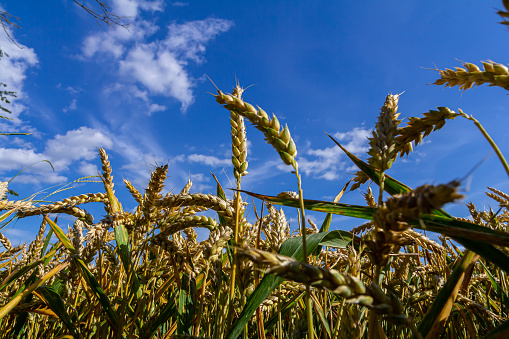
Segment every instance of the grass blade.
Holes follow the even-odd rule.
[[[451,311],[466,272],[472,264],[473,266],[478,257],[474,252],[466,251],[463,256],[457,264],[451,275],[436,297],[431,306],[431,308],[419,325],[418,330],[421,335],[426,338],[438,338],[441,334]]]
[[[359,169],[363,172],[377,185],[380,181],[380,173],[374,168],[360,159],[358,157],[351,153],[334,139],[333,137],[326,133],[338,147],[340,147],[345,153]],[[413,190],[408,186],[385,174],[384,190],[391,195],[407,193]]]
[[[75,263],[80,269],[82,273],[85,280],[90,288],[98,299],[101,305],[104,309],[110,321],[110,325],[111,325],[114,331],[117,331],[118,323],[117,319],[117,315],[114,309],[112,308],[111,303],[108,297],[101,287],[100,285],[81,258],[78,257],[76,249],[73,246],[60,227],[54,223],[51,219],[46,216],[45,215],[45,219],[53,230],[55,234],[67,249],[74,255],[73,259]]]
[[[36,294],[48,305],[64,324],[66,327],[72,334],[74,338],[82,338],[78,333],[76,328],[74,324],[66,310],[64,303],[57,292],[51,287],[47,286],[40,286],[33,292]]]
[[[174,301],[174,297],[172,296],[158,315],[144,324],[140,331],[140,339],[147,339],[152,338],[154,333],[164,324],[171,318],[175,315],[177,310],[176,305]]]
[[[4,317],[22,300],[33,292],[37,288],[43,284],[53,276],[68,266],[70,261],[72,257],[67,259],[67,260],[56,266],[46,274],[40,278],[28,287],[21,293],[12,298],[7,304],[0,309],[0,320]]]
[[[60,245],[58,246],[57,246],[51,251],[42,258],[41,259],[21,268],[20,270],[13,272],[7,277],[3,280],[0,287],[0,291],[7,287],[9,285],[17,279],[42,263],[54,256],[56,252],[61,245]]]

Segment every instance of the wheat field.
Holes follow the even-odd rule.
[[[363,161],[330,137],[359,169],[333,201],[310,200],[303,195],[297,148],[288,126],[282,126],[276,116],[244,100],[244,90],[238,81],[230,94],[217,89],[215,99],[231,122],[232,166],[235,183],[233,199],[228,199],[218,181],[215,194],[190,193],[191,181],[178,193],[162,194],[169,166],[155,166],[147,187],[142,193],[128,180],[123,181],[138,206],[131,212],[125,210],[115,194],[112,166],[104,149],[98,150],[102,170],[99,179],[104,190],[94,193],[86,193],[50,203],[35,202],[31,199],[11,200],[7,183],[0,183],[0,218],[4,227],[19,218],[43,219],[38,233],[32,243],[13,246],[7,237],[0,232],[0,331],[5,338],[340,338],[509,338],[509,249],[509,194],[488,186],[486,194],[499,209],[482,209],[465,200],[471,216],[467,219],[452,216],[442,209],[448,204],[462,200],[463,179],[412,188],[390,176],[391,165],[403,157],[412,156],[413,148],[454,119],[468,119],[489,142],[509,176],[509,166],[496,144],[478,120],[462,111],[439,106],[418,117],[401,118],[398,111],[399,94],[389,94],[383,101],[369,140],[369,149]],[[262,133],[267,142],[296,176],[295,185],[274,197],[242,190],[242,178],[249,175],[246,121]],[[482,67],[467,62],[451,69],[437,69],[436,84],[467,90],[484,84],[509,90],[509,67],[492,61],[483,61]],[[333,214],[357,218],[358,226],[350,230],[329,230]],[[365,205],[352,205],[342,201],[342,195],[348,191],[358,191],[365,199]],[[107,215],[98,221],[84,209],[84,204],[102,204]],[[247,221],[246,214],[252,197],[262,200],[255,209],[256,220]],[[292,232],[285,212],[290,209],[298,217],[300,229]],[[305,210],[322,212],[321,226],[306,218]],[[66,227],[57,219],[61,213],[75,217],[74,223]],[[209,229],[207,240],[197,241],[196,227]],[[498,12],[505,21],[509,12]]]

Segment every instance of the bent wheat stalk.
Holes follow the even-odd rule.
[[[278,153],[285,164],[290,165],[294,168],[298,183],[301,219],[301,230],[303,246],[304,262],[308,263],[307,252],[307,247],[305,225],[305,216],[301,176],[298,170],[298,164],[295,158],[297,154],[297,149],[287,125],[282,129],[278,119],[275,115],[270,120],[267,113],[259,107],[257,109],[252,105],[235,95],[225,94],[218,89],[215,97],[217,102],[225,108],[238,114],[246,118],[259,130],[264,133],[265,139]],[[312,311],[309,286],[307,287],[306,294],[306,304],[308,323],[308,337],[313,338]]]

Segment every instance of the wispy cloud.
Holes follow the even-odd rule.
[[[184,7],[189,5],[190,4],[186,2],[176,1],[174,2],[172,2],[172,6],[177,7]]]
[[[198,163],[213,167],[227,166],[231,166],[231,159],[220,159],[214,156],[211,156],[199,154],[192,154],[187,156],[187,160],[192,163]]]
[[[4,101],[1,106],[4,106],[13,113],[8,117],[14,119],[8,123],[0,123],[0,129],[4,132],[12,132],[18,129],[18,125],[22,123],[20,116],[26,109],[25,102],[25,95],[23,88],[27,70],[31,67],[38,65],[38,59],[36,54],[33,49],[23,45],[16,40],[12,31],[8,28],[6,28],[10,35],[15,41],[11,40],[3,31],[0,35],[0,47],[7,55],[0,59],[0,82],[8,86],[1,89],[3,90],[16,92],[17,98],[12,98],[10,105],[6,105]],[[0,11],[4,9],[0,5]]]
[[[319,149],[310,149],[306,152],[306,156],[298,157],[299,167],[304,173],[317,179],[333,180],[337,179],[350,163],[343,160],[344,154],[339,147],[335,146]],[[351,152],[357,154],[364,152],[368,150],[368,138],[370,134],[369,130],[359,128],[355,128],[347,132],[338,132],[333,135],[337,140],[342,142],[343,146]]]
[[[139,14],[139,10],[150,11],[162,11],[165,3],[161,0],[155,0],[151,1],[143,0],[113,0],[113,12],[120,16],[135,17]]]
[[[70,111],[75,111],[77,108],[77,100],[78,99],[74,98],[69,105],[63,108],[63,112],[66,113]]]
[[[167,34],[165,38],[161,39],[154,38],[154,34],[159,29],[153,22],[142,18],[148,15],[141,15],[141,10],[154,12],[163,10],[159,2],[155,2],[128,0],[116,0],[113,8],[118,8],[119,13],[125,12],[134,18],[132,27],[128,31],[118,26],[114,31],[100,32],[89,36],[84,40],[82,48],[83,58],[90,59],[98,53],[109,55],[118,66],[118,71],[122,82],[129,84],[127,88],[139,94],[144,92],[138,88],[139,84],[152,95],[161,95],[176,99],[181,105],[181,111],[185,112],[194,99],[193,90],[196,81],[190,74],[187,67],[190,61],[200,65],[205,62],[206,45],[218,35],[229,30],[233,23],[232,21],[215,18],[185,22],[181,24],[173,23],[167,27]]]

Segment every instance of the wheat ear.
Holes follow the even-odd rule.
[[[444,85],[447,87],[459,86],[459,89],[464,91],[473,87],[474,85],[479,86],[483,84],[489,84],[489,86],[499,86],[509,91],[509,68],[505,65],[488,60],[489,61],[482,62],[484,70],[482,70],[476,65],[472,63],[463,63],[464,68],[456,67],[454,69],[443,69],[445,70],[435,69],[442,77],[434,82],[435,85]]]
[[[267,273],[271,273],[287,279],[320,288],[326,289],[345,298],[348,303],[353,303],[368,307],[378,313],[387,316],[388,319],[399,324],[410,325],[411,321],[405,314],[403,306],[397,297],[393,295],[386,295],[377,284],[373,283],[367,287],[360,279],[346,274],[342,274],[338,271],[334,269],[329,270],[301,262],[297,261],[293,258],[255,249],[245,249],[238,249],[240,253],[260,265],[268,265]]]
[[[230,111],[232,111],[246,118],[259,130],[264,133],[267,142],[272,145],[279,154],[285,164],[295,166],[296,162],[295,159],[297,152],[295,144],[290,134],[288,127],[286,125],[282,130],[279,121],[275,115],[270,120],[267,113],[261,108],[256,109],[254,106],[233,95],[225,94],[222,91],[218,90],[218,95],[215,96],[217,102]]]

